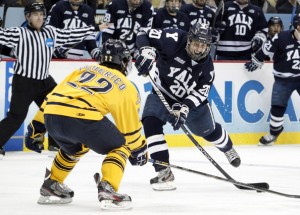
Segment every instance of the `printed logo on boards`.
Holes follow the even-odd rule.
[[[14,61],[8,61],[7,60],[5,69],[6,71],[5,80],[6,78],[5,85],[5,95],[4,100],[5,98],[4,104],[4,108],[5,114],[9,111],[10,103],[11,102],[12,86],[14,71],[13,67],[14,63]],[[18,129],[10,140],[6,143],[5,148],[8,151],[18,151],[23,150],[23,138],[19,138],[24,136],[24,123],[22,123],[22,124],[19,129]]]

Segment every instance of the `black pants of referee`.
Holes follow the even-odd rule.
[[[30,104],[34,101],[39,108],[41,106],[44,100],[48,93],[52,91],[57,84],[51,76],[44,80],[37,80],[24,77],[18,75],[14,75],[12,82],[12,92],[9,111],[8,110],[6,118],[0,121],[0,148],[4,146],[6,143],[12,136],[20,127],[24,121],[27,115]]]

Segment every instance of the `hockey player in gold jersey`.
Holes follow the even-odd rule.
[[[102,209],[128,209],[132,207],[130,196],[117,193],[128,157],[132,165],[144,165],[147,161],[147,145],[141,134],[142,125],[140,121],[138,111],[140,107],[140,97],[136,87],[125,77],[131,69],[131,57],[128,48],[122,41],[110,39],[103,44],[101,52],[100,65],[94,65],[86,66],[75,71],[71,74],[48,95],[46,101],[29,126],[25,141],[27,147],[33,149],[40,144],[46,130],[61,147],[54,160],[50,171],[46,170],[45,180],[40,190],[41,196],[38,201],[39,204],[56,204],[71,203],[74,192],[63,183],[63,182],[82,156],[91,149],[100,154],[107,154],[101,167],[102,179],[98,172],[94,176],[98,190],[98,198]],[[115,123],[114,125],[105,115],[111,113]]]

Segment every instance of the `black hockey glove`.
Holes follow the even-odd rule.
[[[28,126],[27,129],[27,133],[26,133],[24,141],[27,148],[36,152],[41,153],[42,150],[44,150],[44,144],[43,146],[44,139],[44,135],[46,131],[44,126],[45,125],[41,123],[33,120]]]
[[[55,49],[53,53],[53,58],[62,59],[66,59],[67,57],[67,53],[68,49],[63,47],[59,47],[55,48]]]
[[[155,49],[152,47],[142,47],[137,55],[135,65],[138,71],[138,75],[147,76],[151,70],[155,61],[156,56]]]
[[[185,122],[188,116],[189,112],[189,107],[184,104],[176,103],[172,105],[172,110],[173,114],[170,114],[168,120],[171,124],[172,125],[174,130],[178,130]]]
[[[148,160],[148,156],[147,147],[146,141],[143,141],[143,145],[138,148],[131,151],[131,154],[129,158],[130,163],[134,166],[142,166],[146,164]]]
[[[248,72],[252,72],[259,68],[260,70],[263,65],[265,63],[258,60],[258,59],[253,56],[252,57],[251,61],[244,64],[245,68]]]

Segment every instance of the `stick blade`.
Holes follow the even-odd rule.
[[[268,190],[270,186],[269,185],[269,184],[265,182],[261,182],[259,183],[249,183],[247,184],[256,188],[263,189],[264,189]],[[254,189],[246,187],[237,185],[235,186],[239,189],[246,190],[252,190]],[[260,192],[262,191],[257,191]]]

